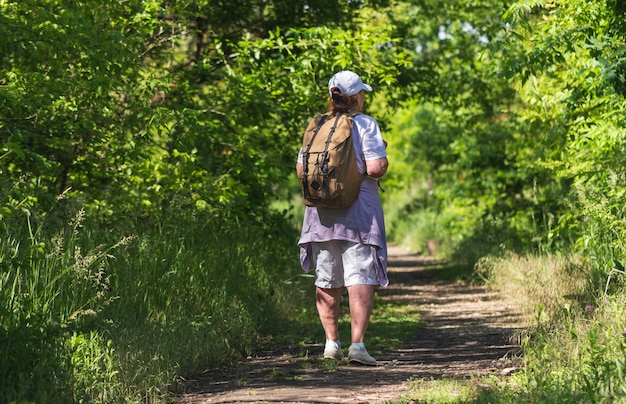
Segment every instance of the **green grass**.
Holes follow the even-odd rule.
[[[298,260],[293,234],[241,223],[226,224],[214,220],[166,223],[154,227],[126,222],[123,228],[103,228],[81,212],[63,223],[44,215],[18,215],[4,222],[0,240],[0,400],[4,402],[162,402],[176,389],[183,376],[199,372],[209,367],[226,364],[250,352],[260,333],[270,333],[273,320],[287,324],[292,309],[301,299],[302,289],[284,281],[297,274]]]
[[[404,343],[417,337],[418,331],[422,324],[418,308],[414,305],[397,302],[380,298],[375,298],[374,306],[369,327],[367,331],[366,340],[367,349],[370,353],[374,354],[383,350],[392,350],[397,348]],[[342,319],[342,324],[346,328],[345,332],[349,342],[349,317]]]
[[[395,403],[400,404],[406,404],[418,402],[423,403],[456,404],[469,403],[477,396],[477,385],[475,381],[460,379],[444,379],[423,378],[419,379],[410,379],[410,394]]]
[[[373,310],[365,341],[368,351],[372,353],[395,349],[416,336],[421,325],[420,315],[416,306],[384,299],[375,294]],[[313,278],[301,278],[306,283],[302,287],[308,294],[294,309],[294,314],[290,322],[277,325],[279,332],[271,340],[265,341],[265,347],[296,344],[300,346],[301,355],[315,357],[321,355],[325,338],[323,330],[315,307]],[[343,347],[347,348],[351,338],[351,330],[347,292],[344,288],[340,308],[339,331]]]
[[[552,256],[525,257],[511,256],[488,263],[489,281],[516,302],[526,315],[528,327],[522,338],[525,368],[491,390],[484,397],[505,402],[578,402],[611,403],[626,401],[626,327],[626,294],[621,291],[606,296],[595,288],[590,280],[590,268],[576,257]]]

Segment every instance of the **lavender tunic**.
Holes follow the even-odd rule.
[[[306,207],[300,239],[298,243],[300,247],[300,259],[303,270],[308,273],[312,248],[311,243],[335,240],[342,240],[371,245],[376,249],[378,278],[380,285],[384,287],[389,284],[386,272],[387,264],[387,246],[384,219],[382,207],[378,192],[378,185],[377,180],[367,176],[361,185],[358,198],[349,208],[343,209],[322,208]],[[357,165],[361,174],[366,171],[365,160],[379,159],[387,156],[385,147],[380,129],[375,119],[367,115],[360,114],[354,117],[352,133],[357,157]],[[298,162],[302,163],[302,151],[298,156]]]

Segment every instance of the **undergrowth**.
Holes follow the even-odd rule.
[[[524,368],[510,379],[505,387],[497,389],[489,394],[512,401],[519,400],[526,402],[588,402],[601,403],[624,402],[626,398],[626,367],[625,308],[626,296],[622,291],[607,295],[597,289],[597,285],[589,280],[589,269],[582,259],[560,256],[539,256],[531,258],[511,257],[493,262],[489,278],[497,289],[518,301],[528,320],[528,329],[522,337],[524,357]]]
[[[626,401],[626,316],[626,294],[619,292],[607,295],[598,290],[588,277],[588,270],[580,259],[563,256],[548,256],[522,257],[511,255],[505,258],[483,260],[477,268],[487,282],[518,307],[526,319],[526,329],[518,337],[522,344],[524,366],[510,377],[490,378],[474,389],[472,402],[481,403],[501,402],[506,403],[526,402],[530,403],[563,402],[613,403]]]
[[[119,225],[106,227],[80,209],[66,220],[60,212],[39,212],[24,208],[9,212],[1,224],[0,257],[0,402],[164,402],[181,384],[184,376],[227,363],[250,352],[261,334],[271,334],[274,322],[285,322],[301,298],[302,289],[286,282],[296,271],[298,264],[293,234],[278,227],[267,228],[249,223],[231,223],[195,217],[188,221],[162,222],[153,226],[147,220],[135,221],[130,218]]]

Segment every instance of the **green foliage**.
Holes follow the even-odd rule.
[[[134,11],[118,2],[91,8],[80,2],[69,8],[56,1],[26,2],[4,2],[1,8],[0,32],[4,42],[0,61],[3,66],[1,75],[0,132],[2,136],[2,173],[15,179],[24,174],[37,176],[48,196],[57,194],[70,187],[82,190],[105,186],[118,176],[121,161],[138,155],[128,143],[136,142],[145,124],[144,116],[149,109],[146,100],[149,89],[141,76],[141,70],[134,69],[142,43],[124,34],[124,30],[144,30],[141,21],[129,22],[130,13]],[[127,110],[134,110],[133,116],[128,116]]]
[[[616,262],[623,262],[623,214],[619,207],[623,198],[623,93],[623,10],[614,2],[523,1],[515,3],[490,2],[491,8],[473,8],[462,2],[453,6],[430,2],[396,8],[398,28],[404,34],[404,46],[414,47],[414,68],[405,74],[420,72],[421,77],[412,77],[410,91],[416,91],[420,96],[401,103],[388,136],[390,145],[390,193],[384,196],[393,239],[403,242],[410,240],[419,245],[428,237],[428,216],[440,223],[444,239],[455,252],[450,257],[473,265],[480,257],[500,251],[558,251],[572,248],[584,251],[594,262],[591,277],[598,287]],[[448,10],[447,15],[428,21],[425,17],[437,14],[437,7]],[[392,105],[386,100],[377,104],[382,111]],[[481,25],[479,15],[489,22]]]
[[[63,341],[66,347],[69,358],[63,358],[64,364],[72,370],[69,379],[69,392],[73,394],[72,401],[77,402],[107,402],[122,401],[123,399],[119,393],[121,385],[118,380],[119,366],[117,362],[116,353],[112,346],[112,341],[104,339],[97,330],[87,333],[74,333]]]
[[[542,202],[533,200],[533,181],[528,181],[529,176],[541,178],[542,173],[536,168],[523,166],[530,151],[523,138],[524,122],[516,116],[515,109],[518,102],[514,90],[506,79],[499,76],[500,56],[496,52],[505,24],[501,17],[507,3],[489,2],[489,6],[475,8],[475,4],[460,3],[453,6],[427,1],[420,6],[398,17],[403,23],[401,27],[414,26],[404,43],[414,46],[414,65],[425,73],[412,84],[422,97],[403,102],[388,136],[391,165],[389,183],[400,190],[385,196],[386,207],[402,213],[389,215],[391,229],[411,228],[412,234],[400,234],[397,241],[430,239],[433,226],[452,252],[456,250],[471,265],[480,256],[504,247],[515,250],[529,248],[546,209]],[[440,7],[450,11],[447,15],[429,20],[428,16],[437,15]],[[427,223],[437,221],[439,226],[417,224],[417,220]],[[422,220],[422,216],[430,216],[432,220]],[[490,242],[484,243],[485,237],[491,237]],[[468,257],[469,250],[475,255]]]
[[[572,251],[585,258],[586,294],[598,294],[609,272],[626,262],[624,208],[624,114],[626,87],[624,6],[617,0],[456,1],[426,0],[418,2],[356,1],[193,1],[185,3],[135,0],[94,4],[85,1],[29,0],[0,2],[0,293],[2,298],[1,337],[12,350],[2,350],[2,384],[10,397],[36,401],[151,400],[181,372],[195,372],[207,363],[223,363],[249,350],[261,326],[286,313],[294,295],[279,286],[292,266],[296,239],[285,215],[298,200],[289,194],[299,139],[309,117],[325,108],[327,78],[341,68],[357,70],[375,89],[375,99],[368,107],[380,122],[389,145],[390,171],[383,184],[390,238],[423,250],[426,239],[440,239],[445,255],[469,267],[486,255],[503,251],[532,252]],[[610,379],[610,372],[621,372],[621,362],[606,359],[624,352],[605,342],[600,331],[588,332],[589,351],[580,359],[580,379],[561,378],[561,369],[534,383],[555,383],[549,396],[563,394],[573,387],[599,385],[597,400],[620,396],[620,379]],[[621,277],[608,290],[619,296]]]
[[[4,233],[1,244],[2,347],[2,389],[7,400],[61,401],[157,401],[179,376],[223,363],[249,352],[258,334],[286,316],[300,290],[284,282],[297,265],[295,235],[283,216],[269,209],[277,190],[293,170],[298,138],[312,114],[324,108],[326,80],[336,70],[350,66],[377,86],[394,83],[397,71],[411,65],[403,49],[381,46],[393,41],[390,24],[361,24],[379,17],[362,2],[323,1],[312,4],[277,1],[270,3],[193,1],[184,5],[158,1],[129,1],[94,5],[83,1],[32,0],[0,3],[0,230]],[[89,221],[70,219],[78,209]]]
[[[562,184],[561,192],[554,193],[558,188],[542,186],[539,196],[547,201],[554,201],[548,213],[554,218],[554,225],[547,235],[555,239],[565,240],[580,251],[584,251],[593,264],[591,278],[598,288],[612,267],[614,261],[623,262],[623,248],[624,218],[621,206],[624,173],[621,155],[624,147],[623,114],[624,102],[619,72],[623,63],[620,56],[624,49],[623,32],[623,11],[619,12],[613,2],[561,2],[554,1],[532,8],[533,14],[524,14],[519,7],[510,10],[514,22],[524,19],[529,29],[516,31],[509,41],[519,49],[518,54],[508,60],[506,67],[510,73],[521,76],[518,93],[527,107],[520,116],[534,123],[534,128],[544,134],[534,146],[536,159],[533,164],[549,175],[553,184]]]
[[[159,217],[171,214],[174,205],[216,216],[255,217],[262,222],[275,188],[293,168],[293,157],[297,150],[297,138],[314,112],[323,108],[325,80],[337,69],[351,66],[373,82],[392,83],[398,69],[407,66],[406,53],[400,48],[381,48],[379,44],[390,43],[390,26],[370,24],[348,32],[332,28],[359,21],[361,3],[326,1],[307,6],[281,0],[266,4],[238,2],[228,5],[199,1],[183,6],[166,3],[132,1],[89,8],[80,2],[39,1],[3,3],[1,29],[3,46],[0,105],[0,171],[11,186],[23,176],[37,177],[38,189],[30,188],[24,194],[36,197],[46,209],[54,203],[55,196],[71,188],[87,208],[114,222],[128,213]],[[302,28],[325,19],[334,16],[324,27]],[[290,15],[290,25],[276,25]]]

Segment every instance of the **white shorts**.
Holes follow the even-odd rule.
[[[321,288],[337,288],[359,284],[374,285],[379,285],[377,266],[377,248],[372,245],[358,243],[340,240],[334,240],[325,242],[316,242],[312,243],[312,255],[313,265],[315,269],[316,277],[315,285]]]

